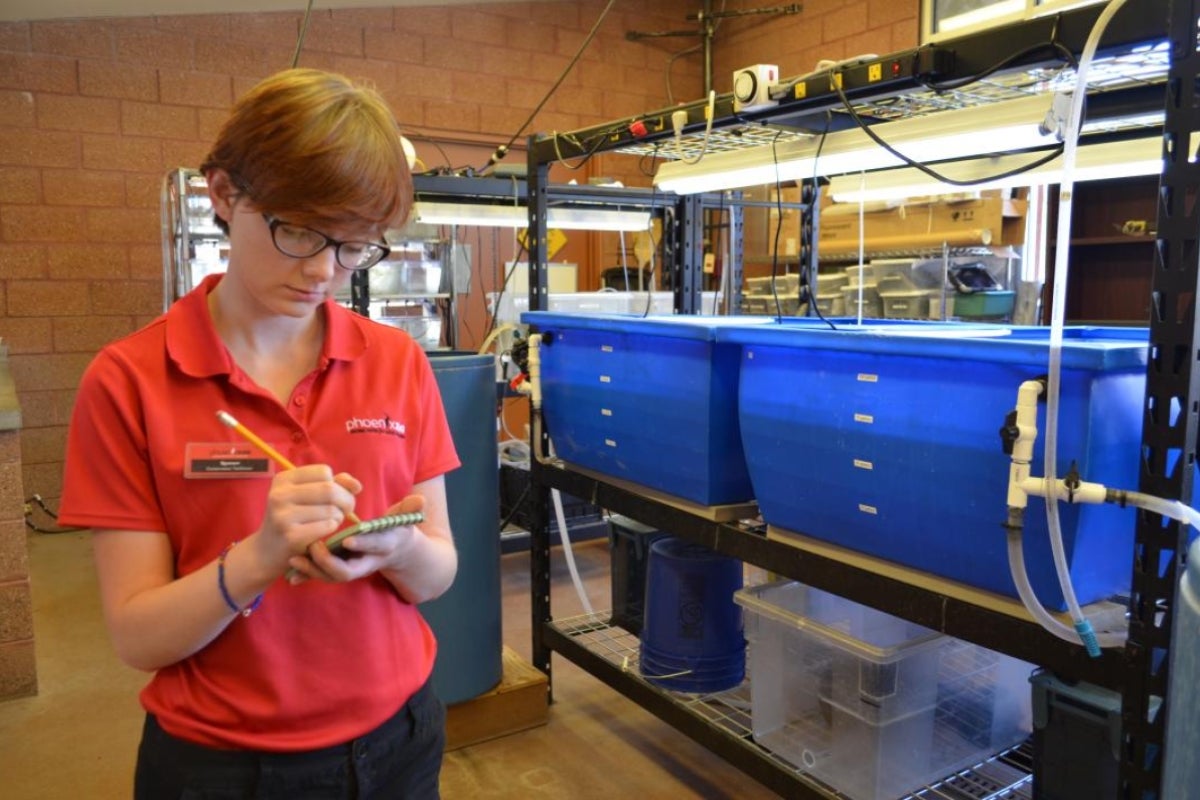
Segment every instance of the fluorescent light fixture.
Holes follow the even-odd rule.
[[[563,229],[579,229],[586,230],[635,232],[648,230],[650,226],[650,212],[612,209],[555,207],[549,207],[547,223],[549,227]]]
[[[413,221],[436,225],[470,225],[488,227],[525,228],[528,224],[528,211],[525,206],[419,201],[414,206]],[[573,230],[624,231],[634,232],[648,230],[650,223],[650,212],[602,208],[550,207],[548,211],[548,227]]]
[[[413,221],[434,225],[469,225],[485,227],[503,227],[516,228],[525,227],[528,223],[528,210],[523,206],[420,201],[414,204],[413,213]]]
[[[827,192],[835,202],[866,202],[979,190],[1060,183],[1063,177],[1062,156],[1021,174],[965,187],[943,183],[912,167],[833,177]],[[1073,181],[1083,181],[1157,174],[1161,173],[1163,140],[1159,135],[1135,139],[1082,145],[1077,151]],[[937,171],[955,180],[977,180],[1027,164],[1036,155],[1023,153],[936,165]]]
[[[654,179],[658,189],[684,194],[761,185],[805,179],[818,175],[834,175],[904,166],[904,162],[876,144],[861,130],[857,128],[828,134],[817,159],[818,137],[708,155],[697,163],[667,162],[660,167]],[[1043,133],[1039,127],[1050,107],[1051,98],[1048,94],[874,125],[879,136],[915,162],[937,161],[1058,145],[1055,135]]]

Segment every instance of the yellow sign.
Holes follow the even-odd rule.
[[[559,229],[551,228],[547,230],[545,259],[550,260],[560,251],[567,241],[567,236]],[[525,227],[518,231],[518,240],[523,247],[529,250],[528,231]]]

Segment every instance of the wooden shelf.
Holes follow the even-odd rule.
[[[1136,177],[1088,182],[1075,186],[1072,234],[1070,238],[1070,268],[1075,279],[1068,283],[1065,313],[1067,319],[1102,319],[1144,325],[1150,315],[1149,300],[1151,293],[1154,235],[1126,235],[1118,232],[1126,220],[1153,220],[1156,206],[1157,177]],[[1049,294],[1054,278],[1053,254],[1058,250],[1055,235],[1057,192],[1053,192],[1046,251],[1050,255],[1044,300],[1044,318],[1049,319]]]

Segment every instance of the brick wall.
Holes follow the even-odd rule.
[[[777,64],[783,77],[792,77],[811,71],[820,60],[839,60],[867,53],[883,54],[917,46],[919,36],[919,2],[915,0],[804,0],[802,13],[797,15],[749,17],[726,20],[717,31],[721,43],[714,56],[714,88],[719,92],[730,92],[732,70],[759,63]]]
[[[152,319],[162,307],[159,187],[167,170],[200,162],[234,98],[262,77],[290,63],[302,15],[298,12],[0,23],[0,335],[9,344],[11,368],[25,414],[21,448],[23,488],[56,502],[61,487],[62,449],[75,387],[82,371],[100,346]],[[374,81],[408,130],[447,141],[500,144],[522,124],[575,52],[605,4],[602,0],[314,11],[300,65],[327,68]],[[625,40],[625,31],[685,30],[697,4],[689,0],[619,0],[586,54],[526,132],[577,129],[668,105],[666,75],[669,56],[700,39]],[[788,75],[814,60],[868,48],[883,52],[916,42],[916,0],[809,0],[801,16],[763,24],[730,20],[717,33],[717,90],[727,91],[731,68],[774,58]],[[699,53],[676,60],[671,70],[674,99],[689,100],[702,95]],[[430,166],[441,162],[417,139],[418,150]],[[897,6],[913,8],[897,19]]]

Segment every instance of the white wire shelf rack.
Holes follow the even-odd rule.
[[[638,636],[621,627],[610,624],[611,612],[600,612],[554,620],[550,626],[622,673],[626,679],[654,689],[699,720],[739,741],[746,747],[767,755],[782,770],[823,786],[819,781],[804,773],[789,762],[754,741],[751,714],[751,686],[748,678],[735,688],[720,692],[697,694],[671,691],[655,687],[641,675]],[[975,765],[905,795],[901,800],[1032,800],[1032,747],[1026,742]],[[835,789],[825,787],[831,797],[842,797]]]

